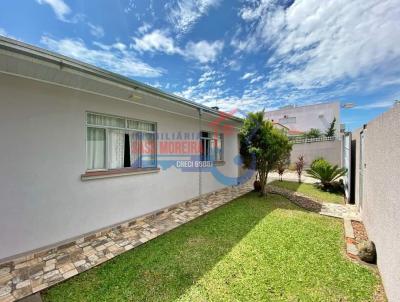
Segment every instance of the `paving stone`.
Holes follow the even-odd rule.
[[[31,284],[31,280],[26,280],[21,282],[17,284],[16,285],[16,289],[18,289],[28,286],[32,285]]]
[[[16,300],[16,299],[12,294],[8,294],[8,295],[0,297],[0,301],[3,302],[12,302]]]
[[[78,272],[75,268],[71,270],[70,270],[67,272],[63,274],[63,278],[66,279],[67,279],[73,276],[78,274]]]
[[[347,252],[348,253],[352,255],[357,256],[358,254],[358,250],[355,244],[347,242],[346,244]]]
[[[75,268],[76,267],[78,267],[85,264],[86,262],[86,260],[81,260],[74,263]]]
[[[7,266],[5,267],[0,268],[0,277],[6,275],[10,273],[10,267]]]
[[[12,286],[6,285],[4,286],[0,286],[0,297],[3,297],[11,293],[12,288],[10,287]]]
[[[53,263],[49,265],[44,267],[43,270],[44,272],[48,272],[54,270],[55,268],[55,263]]]
[[[75,266],[71,263],[67,264],[65,264],[59,267],[59,270],[61,274],[64,274],[69,271],[75,269]]]
[[[354,239],[355,237],[354,238],[354,233],[351,221],[350,219],[345,218],[344,221],[345,236],[348,238],[350,238]]]
[[[45,274],[44,273],[43,279],[49,279],[55,276],[59,275],[59,271],[58,270],[54,270],[49,272]]]

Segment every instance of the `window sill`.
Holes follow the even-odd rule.
[[[221,160],[223,161],[214,161],[213,164],[215,166],[221,166],[225,165],[225,161]]]
[[[160,171],[160,168],[125,168],[121,169],[113,169],[105,171],[99,171],[85,172],[87,173],[81,175],[81,179],[82,181],[98,179],[109,178],[126,176],[142,174],[156,173]]]

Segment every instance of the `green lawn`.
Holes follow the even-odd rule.
[[[292,181],[279,181],[277,180],[270,183],[272,185],[289,190],[298,192],[317,200],[324,202],[343,204],[344,202],[344,198],[342,194],[336,193],[332,193],[326,192],[316,187],[315,185],[306,183],[300,183]]]
[[[117,257],[110,261],[77,276],[48,290],[44,295],[44,301],[246,301],[373,301],[373,291],[379,283],[377,275],[369,269],[354,263],[344,257],[343,221],[307,212],[288,202],[285,198],[270,194],[266,200],[255,193],[250,193],[191,222]]]

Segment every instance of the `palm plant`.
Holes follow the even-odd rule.
[[[332,165],[328,162],[324,160],[320,160],[315,164],[311,168],[306,170],[309,176],[320,181],[323,190],[329,190],[332,188],[335,181],[347,173],[347,169],[343,168],[339,168],[338,165]]]

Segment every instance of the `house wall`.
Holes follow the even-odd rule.
[[[400,243],[400,207],[399,190],[400,168],[400,105],[395,105],[395,107],[367,124],[365,132],[365,170],[363,178],[363,194],[362,203],[360,203],[360,194],[359,190],[360,184],[359,172],[360,150],[360,129],[354,131],[353,136],[356,147],[355,170],[356,179],[355,184],[355,202],[359,205],[364,223],[369,237],[376,245],[378,266],[389,301],[400,301],[400,263],[399,259]]]
[[[323,157],[324,158],[331,163],[336,165],[341,166],[341,160],[342,152],[341,145],[342,141],[338,140],[333,141],[327,141],[307,143],[295,144],[293,146],[290,158],[290,163],[295,163],[300,155],[304,155],[305,165],[307,167],[309,167],[313,160],[319,157]]]
[[[283,124],[292,130],[308,131],[312,128],[316,128],[321,130],[324,133],[329,126],[335,116],[337,120],[336,123],[336,128],[337,136],[340,132],[340,102],[334,102],[332,103],[328,103],[305,106],[301,106],[297,107],[265,112],[265,118]],[[296,117],[296,123],[288,123],[286,124],[279,121],[286,115],[289,117]]]
[[[157,122],[158,132],[168,133],[179,132],[199,132],[199,121],[133,104],[57,86],[1,74],[0,79],[0,203],[0,260],[8,257],[74,238],[83,234],[116,224],[197,196],[199,192],[199,172],[184,173],[174,167],[155,173],[85,181],[80,180],[81,174],[85,172],[85,146],[86,142],[85,111],[91,111]],[[237,178],[239,170],[233,159],[238,153],[237,130],[230,135],[225,135],[225,165],[218,167],[222,174]],[[217,181],[208,171],[202,174],[202,194],[222,188],[226,185]],[[213,130],[203,122],[202,130]]]

